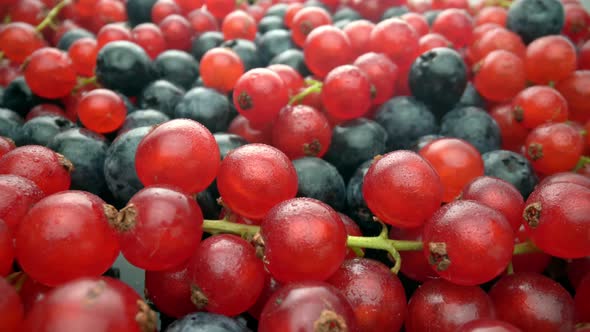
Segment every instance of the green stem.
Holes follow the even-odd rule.
[[[576,172],[583,168],[588,164],[590,164],[590,157],[586,156],[582,156],[573,170],[573,172]]]
[[[240,224],[222,220],[204,220],[203,227],[204,231],[212,234],[223,233],[229,233],[242,236],[240,237],[253,238],[260,230],[260,226],[248,225]]]
[[[48,26],[52,24],[63,8],[69,4],[69,0],[62,0],[54,7],[49,11],[47,15],[41,23],[36,27],[36,31],[40,33],[41,32]]]
[[[291,98],[289,102],[289,105],[293,105],[298,103],[304,99],[304,98],[313,93],[317,93],[321,92],[323,85],[323,83],[318,81],[312,80],[308,81],[311,83],[308,87]]]
[[[76,93],[81,89],[86,86],[92,84],[97,84],[97,80],[96,76],[91,76],[93,77],[78,77],[78,81],[72,92],[75,94]]]
[[[514,269],[513,262],[511,261],[508,266],[507,269],[507,275],[511,275],[514,274]]]
[[[514,246],[513,255],[517,255],[524,254],[539,252],[540,250],[532,243],[527,241],[527,242],[517,244]]]

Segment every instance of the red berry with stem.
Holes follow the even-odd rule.
[[[520,153],[521,149],[525,142],[526,138],[530,131],[524,127],[516,120],[512,105],[510,103],[506,103],[495,106],[491,109],[490,114],[494,119],[498,125],[500,129],[502,145],[503,149],[514,151]]]
[[[407,318],[405,324],[406,332],[425,332],[434,330],[442,332],[455,332],[459,327],[468,322],[480,319],[489,319],[494,318],[494,312],[493,305],[489,297],[481,288],[473,286],[460,286],[441,279],[427,281],[418,288],[409,300]]]
[[[487,206],[474,201],[455,201],[444,206],[424,225],[423,234],[424,247],[423,251],[431,266],[441,277],[451,282],[462,285],[476,285],[484,283],[493,279],[505,270],[511,259],[514,246],[514,232],[505,217],[499,212]]]
[[[369,208],[381,221],[399,228],[412,228],[421,226],[441,205],[443,193],[443,186],[439,176],[429,163],[423,158],[415,153],[407,151],[394,151],[383,156],[377,157],[366,174],[363,183],[363,194]]]
[[[473,62],[477,62],[486,57],[490,53],[496,50],[506,50],[523,59],[525,59],[526,47],[519,35],[507,29],[501,28],[497,28],[486,32],[479,38],[474,41],[470,46],[470,57]]]
[[[236,83],[244,73],[244,65],[242,61],[236,53],[229,49],[223,48],[213,48],[205,53],[202,58],[200,64],[200,74],[205,86],[210,87],[225,93],[231,91]]]
[[[525,60],[526,78],[534,83],[541,84],[546,84],[559,82],[567,77],[575,71],[577,63],[577,56],[575,47],[568,39],[563,36],[554,35],[542,37],[537,39],[528,45]]]
[[[159,23],[159,27],[166,42],[167,49],[175,49],[185,51],[189,51],[191,48],[191,42],[193,34],[192,27],[186,18],[178,14],[174,14],[166,17]]]
[[[25,272],[34,279],[49,286],[55,286],[85,276],[98,276],[105,272],[113,263],[119,253],[119,246],[115,232],[109,224],[110,220],[116,216],[116,210],[98,197],[90,193],[78,191],[64,191],[49,196],[38,202],[28,213],[21,223],[16,235],[16,248],[17,260]]]
[[[153,23],[158,24],[164,20],[167,16],[175,14],[181,14],[182,12],[180,6],[173,0],[157,0],[153,5],[151,11],[151,19]]]
[[[146,303],[142,301],[137,293],[121,281],[109,278],[100,278],[83,278],[63,285],[50,292],[43,301],[38,302],[27,316],[26,323],[26,331],[48,332],[57,330],[64,331],[84,330],[88,331],[97,330],[104,330],[138,332],[151,332],[156,331],[157,321],[156,313],[152,311]]]
[[[205,3],[207,10],[216,18],[220,20],[222,19],[230,13],[236,8],[236,4],[235,0],[206,0]]]
[[[354,65],[361,69],[368,77],[372,85],[372,92],[374,96],[372,100],[373,105],[381,105],[394,96],[396,83],[398,79],[398,67],[387,57],[383,54],[369,52],[359,57],[355,60]]]
[[[553,256],[563,258],[580,258],[590,255],[590,239],[587,235],[590,231],[590,189],[571,183],[555,183],[538,187],[529,197],[526,202],[523,214],[525,227],[531,239],[536,246],[545,252]]]
[[[77,106],[77,114],[80,121],[86,128],[98,133],[109,133],[115,131],[123,125],[127,114],[127,109],[121,96],[111,90],[105,89],[95,89],[83,95]]]
[[[21,176],[32,181],[47,195],[69,189],[71,178],[70,173],[73,168],[72,163],[63,156],[43,146],[29,145],[17,148],[3,156],[0,160],[0,174],[11,174]]]
[[[574,301],[566,290],[556,282],[544,276],[534,273],[516,273],[502,278],[493,286],[489,294],[493,302],[497,318],[513,325],[524,331],[557,331],[568,332],[574,330]]]
[[[363,236],[361,231],[359,227],[356,223],[356,222],[344,214],[338,212],[338,214],[345,227],[345,230],[348,236]],[[347,254],[346,258],[355,258],[358,256],[357,255],[354,251],[349,248],[347,248]]]
[[[305,156],[322,157],[327,151],[330,145],[332,137],[332,129],[328,120],[321,112],[309,106],[301,105],[283,108],[272,127],[272,142],[274,146],[282,151],[291,159],[297,159]]]
[[[305,62],[310,71],[317,77],[322,78],[326,76],[331,70],[339,66],[350,63],[354,60],[350,41],[347,36],[342,30],[330,25],[315,28],[307,37],[303,48]]]
[[[167,47],[165,38],[162,32],[158,26],[152,23],[143,23],[134,27],[131,32],[133,42],[141,46],[148,55],[152,60],[156,58],[159,54],[165,51]]]
[[[3,331],[19,331],[22,327],[24,316],[24,310],[22,302],[16,289],[3,278],[0,278],[0,300],[0,327],[2,327]]]
[[[153,302],[160,311],[171,317],[179,318],[195,311],[194,305],[191,301],[190,277],[187,262],[177,267],[168,270],[160,271],[145,271],[145,288],[146,298]]]
[[[224,18],[222,24],[221,29],[225,40],[244,39],[253,41],[256,37],[257,31],[257,25],[255,19],[250,15],[244,11],[240,10],[236,10],[231,13]]]
[[[362,116],[368,112],[372,103],[372,99],[373,95],[370,81],[368,77],[360,68],[350,65],[344,65],[334,69],[326,76],[321,93],[321,99],[327,113],[334,118],[341,120],[345,120],[354,119]]]
[[[203,232],[202,228],[203,218],[200,208],[195,200],[183,193],[167,187],[150,186],[141,190],[132,197],[126,207],[119,212],[114,226],[117,230],[122,253],[130,263],[142,269],[147,270],[159,271],[173,268],[181,264],[191,257],[197,248]]]
[[[293,21],[291,26],[292,32],[292,38],[296,45],[300,47],[304,46],[307,37],[316,27],[333,24],[330,14],[325,9],[318,7],[305,7],[298,11],[293,18]]]
[[[526,82],[523,60],[516,55],[508,51],[502,50],[497,50],[491,52],[476,65],[474,69],[475,73],[474,84],[477,90],[482,96],[491,101],[498,102],[502,102],[510,100],[525,88]]]
[[[353,54],[354,57],[358,57],[370,50],[370,36],[375,24],[369,21],[365,20],[356,20],[344,26],[343,30],[349,39],[350,41]]]
[[[217,181],[219,191],[225,205],[234,212],[250,219],[262,219],[268,212],[272,208],[279,203],[292,198],[296,195],[298,182],[295,168],[287,156],[279,150],[264,144],[249,144],[233,150],[227,154],[220,166]]]
[[[420,155],[428,161],[439,175],[444,189],[443,198],[443,202],[451,202],[460,194],[464,186],[477,177],[484,175],[484,165],[481,155],[477,149],[467,142],[459,139],[449,138],[443,138],[432,141],[419,151]]]
[[[471,321],[461,326],[456,332],[487,332],[485,331],[494,332],[522,332],[521,330],[510,324],[502,321],[490,319],[480,319]]]
[[[265,274],[263,263],[256,255],[255,249],[245,240],[237,236],[225,234],[211,237],[203,241],[194,255],[188,263],[191,283],[191,299],[197,309],[230,316],[234,316],[246,311],[254,304],[261,293],[264,286]]]
[[[94,75],[94,71],[96,66],[96,60],[98,52],[98,49],[96,40],[92,38],[82,38],[77,40],[72,44],[68,50],[68,54],[73,64],[75,70],[78,75],[83,76],[89,77]]]
[[[286,332],[307,331],[358,331],[355,315],[347,299],[335,288],[329,284],[315,281],[311,282],[291,283],[281,288],[272,295],[263,309],[259,323],[259,332],[269,332],[282,331]]]
[[[257,68],[248,71],[240,77],[235,85],[233,93],[233,101],[239,113],[248,119],[250,123],[256,126],[260,126],[271,123],[275,119],[282,108],[288,104],[289,100],[289,95],[287,87],[279,75],[270,69],[262,68]]]
[[[323,281],[330,277],[342,263],[346,255],[346,248],[347,235],[343,224],[337,213],[329,206],[319,201],[308,198],[295,198],[278,204],[268,212],[261,225],[261,235],[264,242],[265,251],[264,251],[266,267],[274,278],[280,282],[317,281]]]
[[[24,67],[24,73],[25,79],[32,92],[39,96],[52,99],[59,98],[69,95],[77,83],[75,67],[67,53],[54,48],[42,48],[34,52],[28,59]]]
[[[45,195],[33,181],[23,177],[15,175],[0,175],[0,219],[4,221],[11,231],[15,231],[22,220],[30,208],[45,196]]]
[[[437,279],[439,277],[433,270],[421,251],[399,251],[403,263],[400,272],[410,279],[420,282],[424,282],[430,279]],[[392,227],[389,234],[390,239],[408,241],[422,241],[423,227],[411,228],[402,228]]]
[[[338,270],[327,281],[339,290],[349,301],[355,314],[359,330],[364,331],[399,331],[402,327],[406,312],[406,298],[403,286],[399,279],[382,263],[370,259],[356,258],[350,260],[346,260]]]
[[[38,34],[33,26],[29,24],[21,22],[12,22],[3,26],[0,30],[0,52],[3,52],[4,56],[13,62],[20,64],[24,62],[33,52],[43,47],[45,42],[43,40]]]
[[[524,200],[520,192],[512,184],[501,179],[486,176],[482,176],[474,179],[465,186],[461,194],[461,199],[475,201],[494,209],[503,214],[512,227],[515,232],[522,226],[522,212],[524,208]]]
[[[401,67],[409,66],[419,54],[418,53],[419,44],[418,43],[419,37],[415,30],[406,22],[397,18],[391,18],[378,23],[372,31],[370,37],[370,50],[377,53],[382,53],[386,55],[397,65]]]
[[[440,34],[444,36],[452,42],[457,49],[461,48],[470,44],[472,40],[473,22],[472,18],[465,10],[453,8],[444,10],[437,16],[432,26],[432,31]]]
[[[156,127],[145,136],[138,146],[135,159],[135,166],[139,178],[145,186],[156,185],[169,185],[180,189],[188,194],[198,193],[208,187],[216,177],[220,161],[220,152],[213,136],[204,126],[195,121],[187,119],[175,119],[162,124]]]
[[[13,244],[13,236],[7,224],[0,218],[0,278],[8,275],[12,270],[14,258],[15,254]]]
[[[304,80],[300,73],[292,67],[287,65],[281,64],[274,64],[267,67],[269,69],[273,71],[279,75],[283,81],[286,86],[288,91],[289,97],[296,95],[299,90],[304,87]]]
[[[534,170],[542,174],[549,175],[560,172],[568,171],[573,169],[582,155],[584,150],[584,137],[573,127],[565,123],[543,124],[530,132],[526,139],[525,146],[526,156],[530,160]]]
[[[563,96],[556,90],[547,86],[533,86],[522,91],[513,99],[512,104],[514,111],[514,118],[523,125],[526,129],[533,129],[543,124],[553,122],[565,122],[568,118],[568,107],[567,102]]]
[[[586,322],[590,322],[590,301],[587,299],[590,298],[590,274],[587,274],[582,280],[576,289],[574,300],[575,305],[576,317],[576,321],[581,323]]]

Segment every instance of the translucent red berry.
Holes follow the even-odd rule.
[[[191,301],[190,277],[187,263],[186,263],[172,269],[161,271],[145,271],[145,288],[146,298],[153,302],[159,310],[169,316],[177,318],[182,317],[195,311],[194,305]]]
[[[81,38],[73,43],[68,50],[68,54],[73,64],[75,70],[78,75],[85,76],[89,77],[94,75],[94,70],[96,66],[96,60],[98,52],[98,49],[96,40],[92,38]]]
[[[509,103],[505,103],[496,106],[491,109],[490,114],[494,119],[498,125],[500,129],[502,145],[502,149],[518,152],[520,153],[521,149],[525,142],[526,138],[529,134],[529,130],[525,128],[516,120],[512,105]]]
[[[557,90],[547,86],[533,86],[522,91],[513,99],[512,104],[514,112],[514,118],[526,128],[533,129],[543,124],[553,122],[565,122],[568,118],[568,109],[567,102]]]
[[[372,31],[370,37],[370,50],[377,53],[382,53],[386,55],[397,65],[401,67],[409,66],[419,54],[418,53],[419,43],[418,45],[419,36],[411,26],[403,20],[397,18],[393,18],[379,22]]]
[[[0,278],[0,294],[3,294],[0,297],[0,325],[4,331],[19,331],[22,327],[24,316],[24,308],[18,293],[14,287],[10,284],[4,278]]]
[[[330,25],[315,28],[306,38],[304,48],[304,56],[305,62],[310,71],[317,77],[322,78],[326,76],[331,70],[339,66],[349,64],[353,59],[352,47],[348,37],[342,30]]]
[[[484,97],[495,102],[501,102],[510,100],[525,88],[526,81],[523,60],[513,53],[503,50],[497,50],[488,54],[474,69],[475,73],[474,84],[478,92]]]
[[[534,83],[541,84],[546,84],[558,82],[567,77],[574,72],[576,68],[577,58],[575,47],[570,41],[563,36],[554,35],[542,37],[537,39],[527,46],[525,64],[526,74],[526,78]]]
[[[159,27],[152,23],[143,23],[134,27],[131,32],[133,42],[137,44],[143,48],[145,52],[149,55],[151,59],[155,59],[160,53],[164,52],[167,46],[166,41]]]
[[[370,40],[371,32],[375,26],[375,24],[367,20],[356,20],[346,25],[343,29],[350,41],[352,50],[354,57],[357,57],[369,51],[370,49]]]
[[[83,95],[77,105],[77,115],[82,124],[87,128],[98,133],[110,133],[120,128],[126,120],[127,110],[126,106],[121,96],[111,90],[105,89],[95,89]]]
[[[21,22],[12,22],[3,26],[0,30],[0,51],[3,52],[4,56],[15,63],[22,63],[36,50],[44,46],[43,40],[37,33],[34,26]]]
[[[382,54],[370,52],[359,57],[354,61],[354,65],[361,69],[368,77],[370,82],[372,85],[372,101],[373,105],[381,105],[394,96],[396,83],[397,84],[399,68],[389,58]]]
[[[473,27],[473,22],[471,16],[464,10],[452,8],[454,9],[447,9],[443,11],[438,15],[433,23],[432,28],[433,32],[441,34],[451,41],[456,48],[461,48],[471,43]]]
[[[478,62],[493,51],[502,49],[513,53],[522,59],[525,59],[526,47],[519,35],[507,29],[501,28],[495,28],[482,34],[482,36],[475,40],[469,47],[471,61]]]
[[[159,26],[167,46],[167,49],[175,49],[185,51],[189,51],[191,48],[191,43],[193,35],[192,27],[188,20],[182,16],[177,14],[173,14],[166,17],[160,22]]]
[[[327,113],[334,118],[341,120],[345,120],[354,119],[362,116],[369,111],[372,101],[371,83],[368,77],[360,68],[350,65],[344,65],[334,69],[326,76],[321,93],[321,99]]]
[[[332,21],[330,14],[325,9],[313,6],[315,7],[305,7],[298,11],[293,18],[293,21],[291,25],[292,33],[292,38],[296,45],[303,47],[307,36],[317,27],[325,25],[330,25]]]
[[[69,95],[77,83],[76,71],[73,63],[68,54],[60,50],[53,48],[43,48],[34,52],[26,62],[24,72],[25,79],[32,92],[39,96],[52,99],[63,97]]]
[[[7,276],[12,270],[15,253],[13,243],[13,236],[8,226],[5,222],[0,219],[0,277]]]
[[[583,153],[584,149],[584,138],[577,129],[565,123],[554,123],[539,126],[529,133],[526,140],[525,145],[526,156],[531,162],[533,168],[538,172],[542,174],[549,175],[560,172],[572,170],[576,165]]]
[[[490,319],[480,319],[471,321],[461,326],[456,332],[479,332],[483,331],[506,332],[521,332],[521,330],[510,324],[502,321]]]
[[[420,282],[424,282],[430,279],[435,279],[440,278],[430,266],[430,264],[421,251],[400,251],[400,255],[403,263],[401,265],[401,273],[409,278]],[[423,227],[411,228],[402,228],[392,227],[389,234],[390,239],[409,241],[422,241]]]
[[[221,28],[225,40],[240,39],[252,40],[252,41],[256,38],[257,30],[257,25],[255,20],[252,16],[245,12],[241,10],[237,10],[232,12],[224,18]]]
[[[244,72],[244,65],[236,53],[229,49],[223,48],[214,48],[205,53],[202,58],[200,64],[200,74],[205,86],[213,88],[225,93],[231,91],[238,80]]]

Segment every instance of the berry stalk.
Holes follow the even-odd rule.
[[[298,103],[304,99],[304,98],[313,93],[318,93],[322,91],[323,83],[320,81],[310,79],[305,81],[308,86],[308,87],[300,92],[296,95],[291,98],[288,105],[292,105]]]
[[[41,32],[47,27],[52,25],[53,24],[55,19],[59,14],[63,8],[69,4],[69,0],[61,0],[56,6],[52,8],[42,22],[35,28],[37,32]]]

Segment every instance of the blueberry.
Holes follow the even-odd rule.
[[[335,12],[332,18],[334,22],[336,22],[342,20],[348,20],[353,21],[362,19],[362,15],[361,15],[355,10],[348,7],[342,7]]]
[[[47,146],[54,137],[65,130],[75,127],[75,124],[69,120],[61,116],[55,115],[42,115],[34,118],[26,122],[22,127],[19,145],[38,145]]]
[[[344,179],[350,178],[360,165],[365,161],[385,152],[386,152],[387,132],[381,125],[374,121],[363,118],[360,118],[339,124],[333,128],[332,140],[328,151],[324,158],[335,166],[342,175]]]
[[[170,117],[174,116],[174,112],[175,108],[181,99],[185,92],[184,90],[165,80],[158,80],[149,84],[141,93],[138,97],[138,106],[142,109],[154,109],[160,111]]]
[[[277,16],[284,19],[288,6],[289,5],[284,3],[281,3],[273,5],[266,11],[265,16]]]
[[[107,191],[106,181],[103,172],[103,167],[108,147],[107,141],[101,136],[82,128],[73,128],[55,135],[47,147],[63,155],[74,164],[74,169],[71,174],[72,179],[71,186],[72,189],[88,191],[97,195],[100,195]],[[128,169],[123,172],[129,172]]]
[[[203,312],[199,312],[190,314],[178,320],[170,325],[166,330],[166,332],[250,332],[249,329],[236,320],[228,317],[216,314]]]
[[[234,51],[239,57],[242,61],[244,65],[246,71],[255,68],[262,67],[262,61],[259,54],[258,49],[255,43],[249,40],[239,39],[234,39],[222,43],[220,47],[228,48]]]
[[[128,114],[133,112],[137,110],[137,109],[134,103],[126,96],[118,92],[116,92],[121,98],[123,101],[126,107],[127,111]]]
[[[435,48],[420,55],[414,62],[411,67],[408,80],[413,95],[419,100],[427,104],[433,110],[441,115],[452,108],[461,98],[468,83],[467,68],[461,56],[455,51],[449,48]]]
[[[417,138],[425,135],[437,133],[439,128],[435,117],[426,105],[412,97],[395,97],[384,104],[379,108],[375,116],[375,121],[381,125],[387,132],[387,150],[390,151],[401,149],[409,149]]]
[[[461,98],[457,104],[454,108],[459,108],[463,107],[472,106],[477,107],[483,109],[487,109],[487,103],[485,99],[480,95],[471,82],[469,82],[466,87],[464,92]]]
[[[270,65],[275,64],[282,64],[287,65],[291,67],[304,77],[311,75],[310,71],[305,63],[304,55],[302,51],[298,49],[292,48],[294,49],[289,49],[275,56],[269,63]]]
[[[151,21],[151,13],[153,5],[155,4],[157,0],[126,0],[126,10],[128,18],[129,23],[133,26]]]
[[[453,110],[445,115],[442,120],[440,134],[447,137],[453,137],[462,139],[468,142],[478,149],[482,153],[499,149],[501,144],[500,130],[495,120],[485,111],[479,108],[473,107],[464,107]]]
[[[212,132],[217,132],[226,130],[229,124],[231,111],[230,102],[226,96],[212,89],[203,87],[197,87],[190,90],[184,95],[176,106],[174,113],[174,118],[185,118],[192,119],[201,123]]]
[[[8,137],[14,141],[18,141],[20,139],[21,131],[22,126],[24,121],[20,115],[13,111],[8,109],[0,108],[0,136]]]
[[[18,76],[7,85],[2,96],[2,100],[0,100],[0,107],[12,110],[24,117],[33,107],[44,102],[44,99],[32,93],[23,76]]]
[[[249,143],[245,139],[238,135],[222,132],[214,133],[214,137],[219,148],[220,152],[221,159],[223,160],[224,158],[230,151]]]
[[[438,16],[440,14],[441,10],[430,10],[428,11],[427,11],[423,14],[429,25],[432,26],[434,22]]]
[[[208,31],[193,39],[192,44],[191,53],[195,59],[200,60],[205,53],[211,49],[220,46],[224,42],[224,38],[222,33],[217,31]]]
[[[151,60],[144,50],[138,45],[128,41],[116,41],[106,44],[98,53],[96,67],[96,75],[98,82],[108,89],[116,90],[128,96],[136,96],[151,82],[154,76],[153,66]]]
[[[335,209],[341,211],[345,207],[346,199],[346,189],[344,181],[337,169],[333,165],[322,159],[314,157],[305,157],[292,161],[296,170],[298,178],[298,197],[310,197],[321,201],[331,206]]]
[[[212,220],[218,219],[221,211],[221,206],[217,202],[216,198],[213,193],[209,190],[204,190],[196,195],[196,199],[202,212],[205,219],[214,219]]]
[[[364,178],[370,166],[372,165],[373,159],[370,159],[361,164],[349,181],[346,190],[346,197],[348,210],[347,213],[359,226],[364,236],[377,236],[381,230],[380,224],[374,221],[372,214],[368,208],[362,192]]]
[[[177,50],[168,50],[158,55],[154,61],[154,66],[157,77],[170,82],[186,90],[190,89],[195,83],[199,77],[199,64],[191,54]]]
[[[415,141],[412,145],[411,150],[418,153],[421,149],[431,142],[438,139],[443,138],[444,138],[444,136],[436,134],[432,134],[428,135],[422,136]]]
[[[319,0],[308,0],[304,3],[304,7],[318,7],[323,9],[329,12],[330,10],[330,8],[322,2]]]
[[[409,9],[405,6],[401,5],[403,6],[397,6],[388,8],[382,15],[380,20],[383,21],[387,19],[400,17],[401,16],[409,12]]]
[[[339,20],[334,22],[333,25],[337,28],[342,30],[343,29],[349,24],[353,21],[346,19],[342,19],[344,20]]]
[[[57,48],[64,51],[68,51],[71,45],[76,41],[83,38],[95,38],[94,34],[84,29],[80,28],[75,28],[65,32],[60,38],[57,44]]]
[[[126,204],[133,195],[138,191],[144,187],[137,175],[135,167],[135,156],[139,143],[148,133],[152,127],[139,127],[122,134],[111,144],[106,153],[106,157],[103,170],[107,185],[114,197],[119,203]]]
[[[286,29],[286,27],[282,18],[278,16],[266,16],[262,18],[258,24],[258,31],[262,34],[263,34],[269,31],[279,29]]]
[[[286,30],[272,30],[262,35],[259,41],[259,50],[261,58],[264,63],[268,63],[270,61],[276,56],[285,51],[296,47],[292,40],[291,36],[291,32]]]
[[[148,109],[146,110],[139,110],[127,115],[125,121],[119,131],[120,134],[139,127],[148,126],[152,126],[166,122],[171,119],[165,114],[159,111],[155,110]]]
[[[525,199],[530,195],[539,181],[529,161],[523,156],[515,152],[504,150],[494,150],[486,153],[482,155],[485,169],[485,175],[502,179],[512,184],[518,189]]]
[[[523,40],[527,44],[538,38],[549,35],[560,34],[565,22],[564,8],[561,2],[557,0],[515,0],[511,5],[509,9],[506,24],[508,29],[518,34]]]

